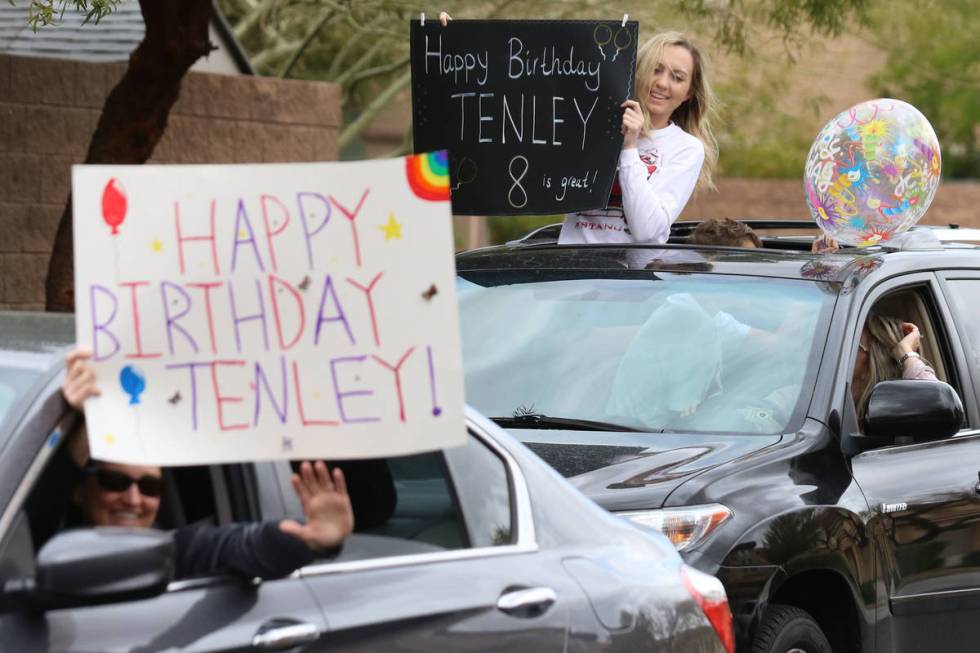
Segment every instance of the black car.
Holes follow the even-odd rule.
[[[739,651],[975,651],[980,644],[980,423],[980,247],[940,241],[929,229],[916,229],[900,239],[902,246],[850,249],[819,257],[809,252],[811,237],[765,237],[763,249],[684,245],[693,224],[680,223],[668,245],[556,245],[554,229],[539,231],[520,241],[457,255],[467,401],[502,425],[607,510],[666,533],[690,564],[723,580],[732,603]],[[871,311],[916,324],[922,333],[922,352],[942,382],[885,381],[874,387],[862,424],[850,388],[862,330]],[[812,222],[761,225],[813,229]]]
[[[224,574],[173,580],[174,540],[169,532],[153,529],[59,528],[70,521],[71,490],[54,470],[77,419],[59,394],[65,350],[74,333],[70,316],[0,312],[0,651],[240,651],[253,650],[434,651],[732,651],[731,615],[719,580],[685,566],[675,551],[658,533],[644,532],[596,507],[511,437],[471,410],[467,414],[468,437],[465,446],[397,458],[337,462],[346,472],[357,524],[339,557],[304,566],[285,578],[264,581]],[[165,469],[159,526],[170,529],[201,521],[219,524],[301,516],[302,510],[290,487],[289,461]]]

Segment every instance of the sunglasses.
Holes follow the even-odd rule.
[[[99,486],[104,490],[114,492],[126,492],[132,484],[136,483],[138,489],[141,494],[148,497],[160,497],[163,490],[163,478],[150,475],[144,475],[138,478],[134,478],[122,472],[100,468],[96,468],[93,472]]]

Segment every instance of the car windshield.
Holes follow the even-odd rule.
[[[628,430],[737,433],[780,433],[803,412],[815,371],[818,345],[823,341],[834,295],[813,281],[724,275],[625,271],[588,273],[561,271],[464,271],[458,279],[467,401],[485,414],[496,418],[519,417],[506,425],[520,425],[521,417],[540,416],[533,419],[560,429],[560,423],[546,418],[589,420]]]

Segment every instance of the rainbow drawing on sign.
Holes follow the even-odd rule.
[[[448,201],[450,197],[449,190],[449,179],[448,154],[444,149],[436,152],[427,153],[406,157],[406,170],[408,182],[414,194],[420,198],[431,201]]]

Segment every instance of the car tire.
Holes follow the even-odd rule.
[[[832,653],[831,647],[826,637],[817,623],[809,613],[797,607],[772,603],[768,608],[758,629],[751,649],[752,653]]]

